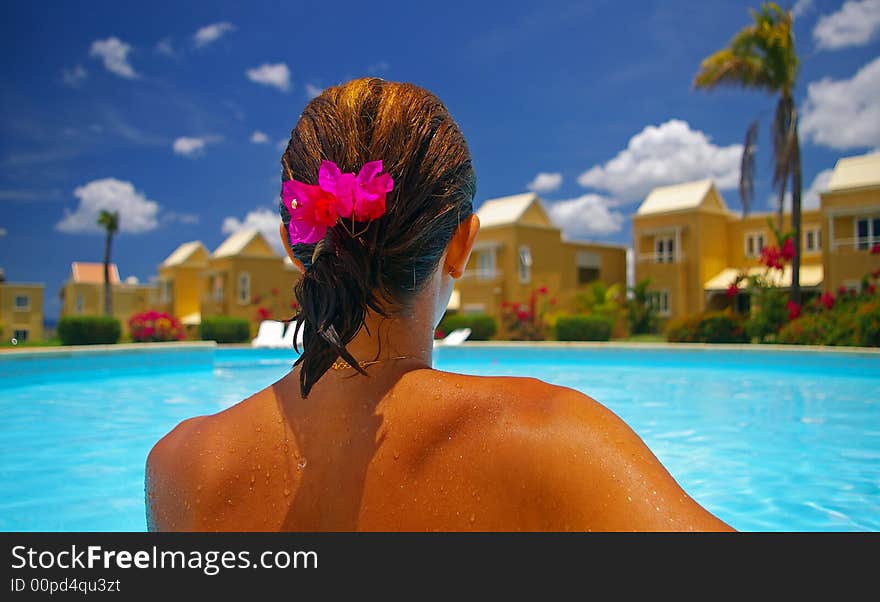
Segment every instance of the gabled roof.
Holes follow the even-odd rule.
[[[182,244],[165,259],[161,265],[163,267],[170,267],[183,264],[190,260],[199,249],[202,249],[207,256],[208,251],[200,241],[191,241]]]
[[[828,192],[868,187],[880,185],[880,151],[865,155],[841,158],[837,161],[828,185]]]
[[[706,179],[675,185],[653,188],[638,209],[636,215],[642,215],[662,213],[707,207],[728,212],[729,210],[714,185],[712,179]]]
[[[513,224],[522,221],[532,207],[535,206],[535,221],[544,225],[552,226],[553,225],[540,199],[536,193],[530,192],[499,198],[486,200],[477,211],[480,222],[482,228]]]
[[[71,267],[71,278],[72,282],[83,283],[93,283],[104,284],[104,263],[84,262],[72,262]],[[118,284],[120,280],[118,268],[115,263],[109,263],[109,278],[111,284]]]
[[[277,255],[266,240],[264,236],[256,229],[242,229],[229,236],[213,253],[213,257],[218,258],[246,254],[250,254],[271,257],[277,257]]]

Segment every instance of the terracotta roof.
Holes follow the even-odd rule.
[[[103,263],[83,262],[72,262],[71,269],[72,281],[79,283],[95,283],[104,284],[104,268]],[[118,267],[115,263],[110,263],[109,268],[109,276],[111,284],[116,284],[120,282]]]

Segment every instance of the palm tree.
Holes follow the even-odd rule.
[[[119,223],[119,212],[109,212],[105,210],[101,210],[97,223],[104,228],[106,232],[104,261],[103,265],[104,279],[104,311],[107,316],[112,316],[112,299],[109,273],[110,267],[111,248],[113,235],[118,231]]]
[[[796,106],[793,97],[799,63],[795,50],[792,28],[793,16],[773,2],[763,4],[759,11],[751,11],[754,23],[740,30],[727,46],[703,60],[694,81],[695,88],[711,89],[721,85],[730,85],[744,88],[762,90],[778,97],[775,114],[771,129],[774,154],[773,186],[778,191],[778,228],[782,232],[783,202],[788,182],[791,178],[793,243],[795,247],[792,269],[791,300],[800,304],[800,284],[799,280],[801,224],[801,198],[802,178]],[[747,130],[742,158],[739,189],[744,215],[748,213],[753,198],[754,164],[757,136],[757,122],[753,122]]]

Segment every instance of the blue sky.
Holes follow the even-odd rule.
[[[7,4],[0,30],[0,262],[9,280],[45,282],[47,318],[59,314],[58,292],[73,260],[101,261],[104,237],[92,224],[101,206],[122,211],[122,230],[113,243],[121,274],[149,281],[161,261],[180,243],[199,238],[212,250],[235,228],[250,225],[273,230],[279,186],[279,149],[311,95],[326,86],[369,74],[419,84],[435,92],[447,105],[468,138],[478,174],[477,206],[485,199],[537,189],[570,236],[629,244],[631,215],[651,186],[714,176],[731,208],[740,208],[736,192],[740,145],[750,120],[761,118],[756,210],[770,209],[768,131],[775,100],[761,93],[724,90],[710,93],[693,91],[691,82],[701,60],[748,23],[751,3],[728,1],[457,2],[432,3],[268,2],[118,2]],[[796,39],[802,62],[796,98],[802,114],[804,186],[808,204],[826,180],[837,158],[880,148],[880,0],[801,0],[796,3]]]

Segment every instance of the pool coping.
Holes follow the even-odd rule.
[[[216,341],[193,341],[185,342],[128,343],[107,345],[82,345],[39,347],[20,349],[0,349],[0,358],[7,357],[17,358],[47,356],[60,356],[92,354],[129,353],[133,352],[142,353],[177,351],[186,351],[208,349],[214,349],[218,347]]]
[[[589,341],[466,341],[458,345],[437,345],[434,349],[462,347],[469,348],[525,348],[529,347],[550,348],[647,350],[720,352],[729,351],[756,353],[769,351],[789,353],[828,353],[835,354],[880,356],[880,348],[839,346],[760,344],[682,343],[674,343]],[[246,344],[219,344],[214,341],[190,341],[184,342],[150,343],[129,343],[109,345],[88,345],[41,347],[21,349],[0,348],[0,357],[59,356],[89,354],[178,351],[208,349],[245,349],[266,350]]]

